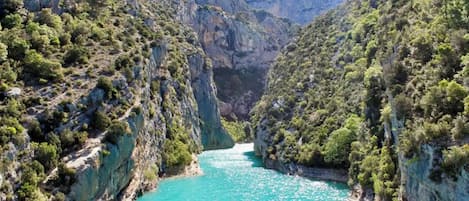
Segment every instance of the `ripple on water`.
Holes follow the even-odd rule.
[[[349,191],[346,185],[339,183],[309,180],[301,177],[284,175],[274,171],[262,168],[262,164],[260,160],[254,156],[253,148],[253,144],[238,144],[232,149],[209,151],[202,153],[199,157],[200,164],[205,175],[194,177],[163,180],[156,191],[146,194],[138,199],[138,201],[342,201],[348,198]]]

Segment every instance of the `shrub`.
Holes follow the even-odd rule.
[[[23,7],[23,0],[4,0],[2,4],[2,10],[0,10],[0,16],[6,15],[7,14],[14,13],[18,10]]]
[[[6,60],[8,55],[7,47],[8,48],[5,44],[4,44],[0,42],[0,64]]]
[[[467,145],[459,146],[454,146],[449,148],[451,149],[443,151],[443,160],[442,167],[445,172],[449,175],[455,178],[459,175],[462,167],[466,164],[469,159],[469,145],[465,144]]]
[[[65,129],[60,135],[60,139],[62,147],[62,149],[72,148],[75,144],[74,133],[68,129]]]
[[[189,148],[187,144],[185,144],[179,140],[173,140],[167,139],[164,144],[163,151],[163,156],[164,164],[165,162],[167,168],[174,168],[189,165],[192,160],[191,153],[189,152]]]
[[[45,59],[42,55],[38,53],[34,50],[30,50],[26,52],[26,56],[24,62],[25,62],[25,66],[24,71],[32,76],[37,78],[41,78],[53,81],[57,81],[62,79],[63,78],[62,67],[60,63],[52,61]]]
[[[76,170],[71,168],[68,168],[65,163],[60,163],[58,166],[58,173],[59,179],[61,184],[68,185],[72,184],[74,181],[75,176],[76,174]]]
[[[462,86],[454,81],[441,80],[438,85],[430,88],[430,89],[424,96],[421,103],[425,112],[426,116],[431,116],[438,117],[444,114],[456,115],[458,113],[464,111],[464,100],[468,94],[468,91]]]
[[[144,171],[144,176],[145,180],[149,181],[153,181],[157,179],[158,167],[154,164],[152,164],[149,168]]]
[[[130,68],[133,64],[133,62],[128,55],[122,55],[118,57],[115,62],[115,66],[116,70],[122,70],[120,69]]]
[[[87,48],[79,46],[74,46],[73,48],[68,51],[67,52],[64,56],[64,62],[69,65],[75,63],[84,64],[88,63],[89,56],[89,52]]]
[[[355,137],[351,130],[347,128],[341,128],[331,133],[331,135],[328,140],[324,146],[324,153],[323,151],[325,161],[333,164],[338,165],[346,163],[348,158],[348,154],[350,151],[350,145],[353,141]]]
[[[53,13],[52,14],[52,10],[49,8],[44,8],[40,13],[38,17],[38,22],[42,24],[46,24],[47,26],[52,27],[58,30],[60,30],[62,27],[62,21],[60,17]]]
[[[47,169],[45,170],[49,170],[51,169],[57,165],[59,155],[58,155],[56,146],[52,144],[48,144],[47,142],[41,142],[37,147],[35,151],[35,155],[37,160]]]
[[[96,129],[103,131],[107,129],[111,123],[111,119],[104,113],[99,111],[95,111],[92,118],[91,122],[91,126]]]
[[[300,164],[311,166],[320,164],[322,161],[322,157],[321,150],[320,146],[314,143],[310,144],[306,144],[301,146],[299,152],[299,153],[296,159]]]
[[[2,21],[2,26],[5,28],[9,28],[9,29],[20,26],[21,25],[23,20],[19,14],[10,14],[6,16],[5,16]]]
[[[123,136],[124,134],[129,133],[128,126],[129,125],[125,122],[123,122],[116,120],[112,122],[112,123],[108,130],[108,132],[105,138],[105,141],[113,144],[117,144],[119,137]]]
[[[33,120],[28,122],[29,126],[28,130],[28,134],[32,139],[34,141],[38,141],[39,139],[43,139],[44,137],[43,133],[42,132],[42,128],[41,130],[40,123],[35,119]]]
[[[19,37],[16,37],[12,39],[8,45],[8,55],[12,58],[16,60],[22,60],[25,56],[26,53],[29,48],[30,47],[28,42],[25,40]]]
[[[96,87],[101,89],[104,90],[105,93],[107,98],[111,98],[112,96],[113,91],[115,90],[111,80],[109,78],[105,77],[100,77],[96,86]]]

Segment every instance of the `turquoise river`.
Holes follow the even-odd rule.
[[[263,168],[261,160],[254,155],[253,148],[253,144],[237,144],[234,148],[230,149],[203,152],[199,157],[199,162],[204,173],[202,176],[183,178],[167,179],[160,182],[159,187],[153,192],[148,193],[139,198],[138,201],[342,201],[347,200],[349,193],[349,189],[345,184],[330,182],[310,180],[302,177],[284,175],[275,171]]]

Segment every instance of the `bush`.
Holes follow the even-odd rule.
[[[331,133],[331,135],[324,146],[324,153],[323,151],[325,161],[328,163],[332,163],[333,164],[338,165],[346,163],[348,159],[348,155],[350,151],[350,144],[354,141],[355,137],[351,130],[347,128],[341,128]]]
[[[30,50],[26,52],[26,56],[24,61],[25,65],[24,72],[28,73],[33,77],[46,79],[52,81],[58,81],[62,79],[63,79],[62,67],[60,63],[51,61],[46,59],[40,54],[38,53],[34,50]]]
[[[8,55],[7,47],[8,48],[5,44],[4,44],[0,42],[0,64],[6,60]]]
[[[64,57],[64,63],[68,65],[76,63],[80,64],[84,64],[88,63],[89,56],[89,52],[87,48],[82,47],[78,46],[74,46],[73,48],[68,51],[67,52]]]
[[[467,145],[459,146],[454,146],[449,148],[451,149],[443,151],[443,160],[442,167],[445,172],[449,175],[455,178],[461,173],[462,167],[467,164],[467,161],[469,161],[469,145],[465,144]]]
[[[100,77],[96,86],[96,87],[101,89],[104,90],[105,93],[107,98],[111,98],[112,96],[113,91],[115,90],[111,80],[109,78],[105,77]]]
[[[119,138],[125,134],[130,132],[128,128],[128,124],[125,122],[123,122],[116,120],[112,122],[112,123],[108,130],[108,132],[105,138],[105,141],[113,144],[117,144]]]
[[[38,22],[42,24],[46,24],[47,26],[52,27],[58,30],[60,30],[62,27],[62,21],[60,17],[53,13],[52,14],[52,10],[49,8],[44,8],[40,13],[38,17]]]
[[[9,42],[8,47],[8,55],[12,58],[16,60],[22,60],[25,56],[26,53],[29,48],[30,47],[28,42],[25,40],[19,37],[15,37]]]
[[[455,115],[459,113],[464,111],[464,101],[468,94],[468,91],[461,85],[454,81],[441,80],[437,86],[431,87],[429,91],[426,93],[422,99],[422,105],[426,115],[429,116],[437,117],[441,116],[445,114]]]
[[[95,112],[93,115],[91,122],[91,126],[96,129],[103,131],[107,129],[111,123],[111,119],[104,113],[99,111],[95,111]]]
[[[319,145],[313,143],[311,144],[306,144],[301,146],[299,152],[299,153],[296,159],[300,164],[311,166],[315,165],[319,165],[322,161],[322,158],[321,149]]]
[[[68,168],[65,163],[60,163],[58,166],[58,174],[60,181],[61,184],[65,185],[69,185],[73,183],[76,174],[76,170],[71,168]]]
[[[59,154],[58,156],[57,148],[56,146],[52,144],[48,144],[47,142],[41,142],[37,147],[35,151],[35,155],[37,160],[47,169],[45,170],[49,170],[51,169],[57,165]]]
[[[6,16],[5,16],[2,21],[2,26],[5,28],[9,28],[9,29],[20,26],[21,25],[23,20],[19,14],[10,14]]]
[[[133,61],[132,61],[128,55],[122,55],[118,57],[115,62],[115,66],[116,70],[119,70],[132,67],[132,65],[134,65]]]
[[[15,13],[18,10],[23,7],[23,0],[4,0],[2,4],[2,10],[0,10],[0,16],[3,16],[11,13]]]
[[[173,140],[167,139],[164,144],[163,152],[163,156],[164,164],[165,162],[167,168],[175,168],[183,166],[189,165],[192,160],[192,157],[187,144],[185,144],[179,140]]]

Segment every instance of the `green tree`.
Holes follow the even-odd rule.
[[[390,148],[386,146],[382,147],[379,159],[379,164],[377,172],[378,173],[374,173],[373,180],[373,185],[375,193],[379,195],[384,200],[388,200],[388,201],[392,200],[392,198],[396,189],[395,188],[393,180],[395,175],[395,165],[393,160],[392,160]]]
[[[107,129],[111,123],[111,119],[104,113],[99,111],[95,111],[92,118],[91,125],[94,128],[103,131]]]
[[[348,160],[348,155],[350,152],[350,145],[354,140],[355,137],[353,132],[350,129],[346,128],[341,128],[331,133],[331,135],[324,146],[324,150],[323,152],[325,161],[336,165],[340,165],[346,163]]]
[[[7,48],[8,48],[5,44],[0,42],[0,64],[6,60],[8,55],[8,51]]]
[[[116,120],[114,121],[113,121],[108,130],[108,132],[106,136],[105,141],[109,142],[113,144],[117,144],[120,137],[126,134],[130,133],[128,125],[126,122]]]
[[[165,162],[167,168],[174,168],[189,165],[192,160],[191,153],[190,153],[188,145],[184,143],[179,140],[168,140],[170,139],[166,140],[164,144],[163,149],[164,155],[163,153],[164,164]]]
[[[57,151],[57,147],[56,146],[52,144],[48,144],[47,142],[41,142],[37,147],[35,151],[36,158],[48,171],[57,165],[59,155]]]
[[[58,81],[62,79],[63,78],[62,67],[60,63],[52,61],[49,60],[44,58],[40,53],[38,53],[34,50],[30,50],[26,52],[26,56],[24,61],[25,65],[24,72],[29,73],[31,77],[32,76],[34,77],[41,78],[53,81]]]
[[[11,29],[15,27],[19,27],[22,24],[23,20],[19,14],[10,14],[6,16],[2,19],[2,26],[5,28]]]

